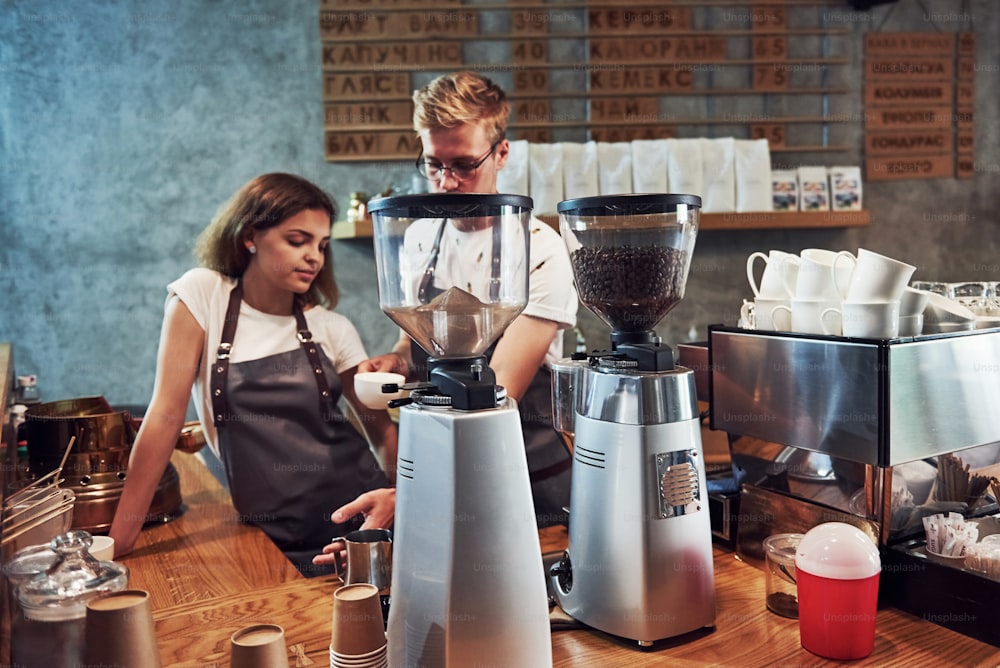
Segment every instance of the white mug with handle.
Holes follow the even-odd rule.
[[[785,276],[788,272],[797,273],[798,267],[798,262],[785,262],[790,258],[795,258],[795,256],[778,250],[772,250],[768,253],[754,252],[748,257],[746,265],[747,278],[755,298],[778,299],[788,298],[790,294],[786,285]],[[755,278],[755,262],[760,258],[765,262],[759,286]],[[794,275],[791,280],[794,281]]]
[[[840,255],[833,251],[822,249],[805,249],[801,253],[794,282],[787,279],[785,285],[794,299],[805,300],[838,300],[842,298],[837,289],[837,285],[841,283],[845,284],[849,281],[853,266],[836,267],[835,262]]]
[[[838,253],[833,263],[835,284],[838,292],[846,302],[888,302],[900,300],[916,268],[914,266],[862,248],[858,250],[856,257],[845,251]],[[843,259],[849,262],[852,269],[849,280],[845,285],[840,277],[836,273]]]

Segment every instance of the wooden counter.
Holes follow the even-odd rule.
[[[136,552],[120,560],[131,568],[130,586],[151,592],[157,636],[164,666],[210,666],[227,665],[231,632],[251,623],[275,623],[285,627],[292,667],[298,650],[317,666],[327,665],[333,590],[340,584],[335,578],[304,579],[257,530],[240,524],[226,494],[196,458],[178,452],[172,460],[180,472],[187,513],[173,522],[144,530]],[[796,621],[776,616],[764,608],[764,575],[729,552],[715,548],[717,611],[715,631],[698,632],[679,639],[660,641],[648,650],[589,629],[553,627],[553,664],[558,667],[624,668],[646,666],[705,666],[842,665],[846,662],[824,661],[800,647]],[[1000,658],[998,649],[892,608],[878,611],[875,650],[869,658],[850,665],[947,666],[997,666]],[[542,531],[542,550],[559,550],[566,542],[565,530],[559,527]]]

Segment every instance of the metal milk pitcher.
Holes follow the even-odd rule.
[[[339,574],[345,585],[349,584],[366,583],[374,585],[379,589],[384,622],[388,620],[392,565],[392,531],[385,529],[354,530],[341,538],[345,545],[347,554],[346,575]]]

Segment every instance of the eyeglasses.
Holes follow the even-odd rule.
[[[425,178],[434,181],[443,179],[447,171],[457,180],[462,181],[470,179],[475,175],[479,167],[492,155],[503,138],[501,138],[492,144],[488,152],[480,158],[472,162],[459,161],[449,166],[445,166],[438,162],[424,159],[422,150],[415,163],[417,171]]]

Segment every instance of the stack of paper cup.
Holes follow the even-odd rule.
[[[385,668],[388,664],[387,645],[378,587],[370,584],[352,584],[341,587],[334,594],[332,634],[330,649],[331,668]]]

